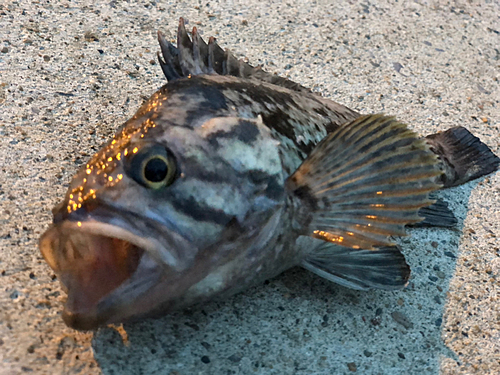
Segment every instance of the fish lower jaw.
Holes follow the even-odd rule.
[[[137,272],[139,266],[147,258],[150,268],[160,269],[161,265],[149,256],[145,256],[147,251],[136,237],[119,228],[104,224],[99,227],[96,222],[89,225],[82,223],[65,222],[54,226],[43,235],[40,241],[40,248],[44,257],[57,275],[68,296],[63,314],[63,318],[67,325],[73,328],[81,330],[93,329],[107,322],[112,316],[113,304],[109,300],[116,301],[120,298],[113,297],[118,291],[126,286]],[[146,248],[152,244],[145,243]]]

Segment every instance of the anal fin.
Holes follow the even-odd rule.
[[[405,259],[398,246],[385,247],[374,250],[369,250],[351,249],[339,246],[332,243],[325,242],[308,255],[301,265],[308,270],[324,278],[341,285],[352,289],[361,290],[375,289],[394,290],[400,289],[406,286],[410,276],[410,268],[406,262]]]
[[[421,222],[413,224],[412,226],[417,227],[435,226],[440,227],[454,227],[457,223],[457,219],[453,213],[448,207],[448,205],[443,199],[438,199],[436,202],[429,206],[420,208],[418,215],[424,218]]]

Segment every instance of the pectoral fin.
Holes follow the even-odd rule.
[[[287,181],[287,188],[289,196],[296,208],[296,217],[304,233],[340,245],[357,249],[371,249],[393,245],[388,236],[405,234],[404,225],[420,222],[423,218],[417,214],[420,209],[433,203],[429,198],[429,193],[440,188],[435,182],[436,176],[440,174],[436,157],[429,149],[426,143],[404,125],[393,118],[380,115],[370,115],[361,117],[326,136],[297,170]]]

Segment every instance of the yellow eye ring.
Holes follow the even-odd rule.
[[[135,152],[128,153],[124,162],[124,169],[128,176],[144,187],[157,190],[172,184],[178,175],[176,160],[172,152],[162,145],[157,143],[141,142],[134,145]]]
[[[150,155],[149,157],[144,159],[141,164],[141,174],[142,180],[147,187],[154,189],[158,189],[168,185],[172,180],[175,175],[175,165],[171,159],[162,155]]]

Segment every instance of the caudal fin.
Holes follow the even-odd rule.
[[[389,236],[405,234],[404,225],[420,222],[423,218],[417,214],[420,209],[433,203],[428,197],[429,193],[441,187],[434,182],[439,172],[436,158],[425,143],[403,125],[393,118],[379,115],[361,117],[328,135],[311,153],[293,175],[288,178],[286,186],[290,197],[296,208],[296,217],[306,234],[343,246],[359,249],[373,249],[394,244],[389,240]]]
[[[346,287],[359,290],[378,289],[391,290],[400,289],[406,286],[410,276],[410,268],[406,262],[405,259],[398,246],[380,248],[375,250],[362,250],[350,249],[325,242],[307,256],[301,265],[308,270],[313,272],[326,279]]]
[[[439,177],[445,188],[459,185],[496,171],[500,164],[500,159],[483,143],[476,137],[463,127],[455,127],[443,132],[427,136],[426,140],[432,150],[439,158],[441,162],[441,168],[444,173]]]

